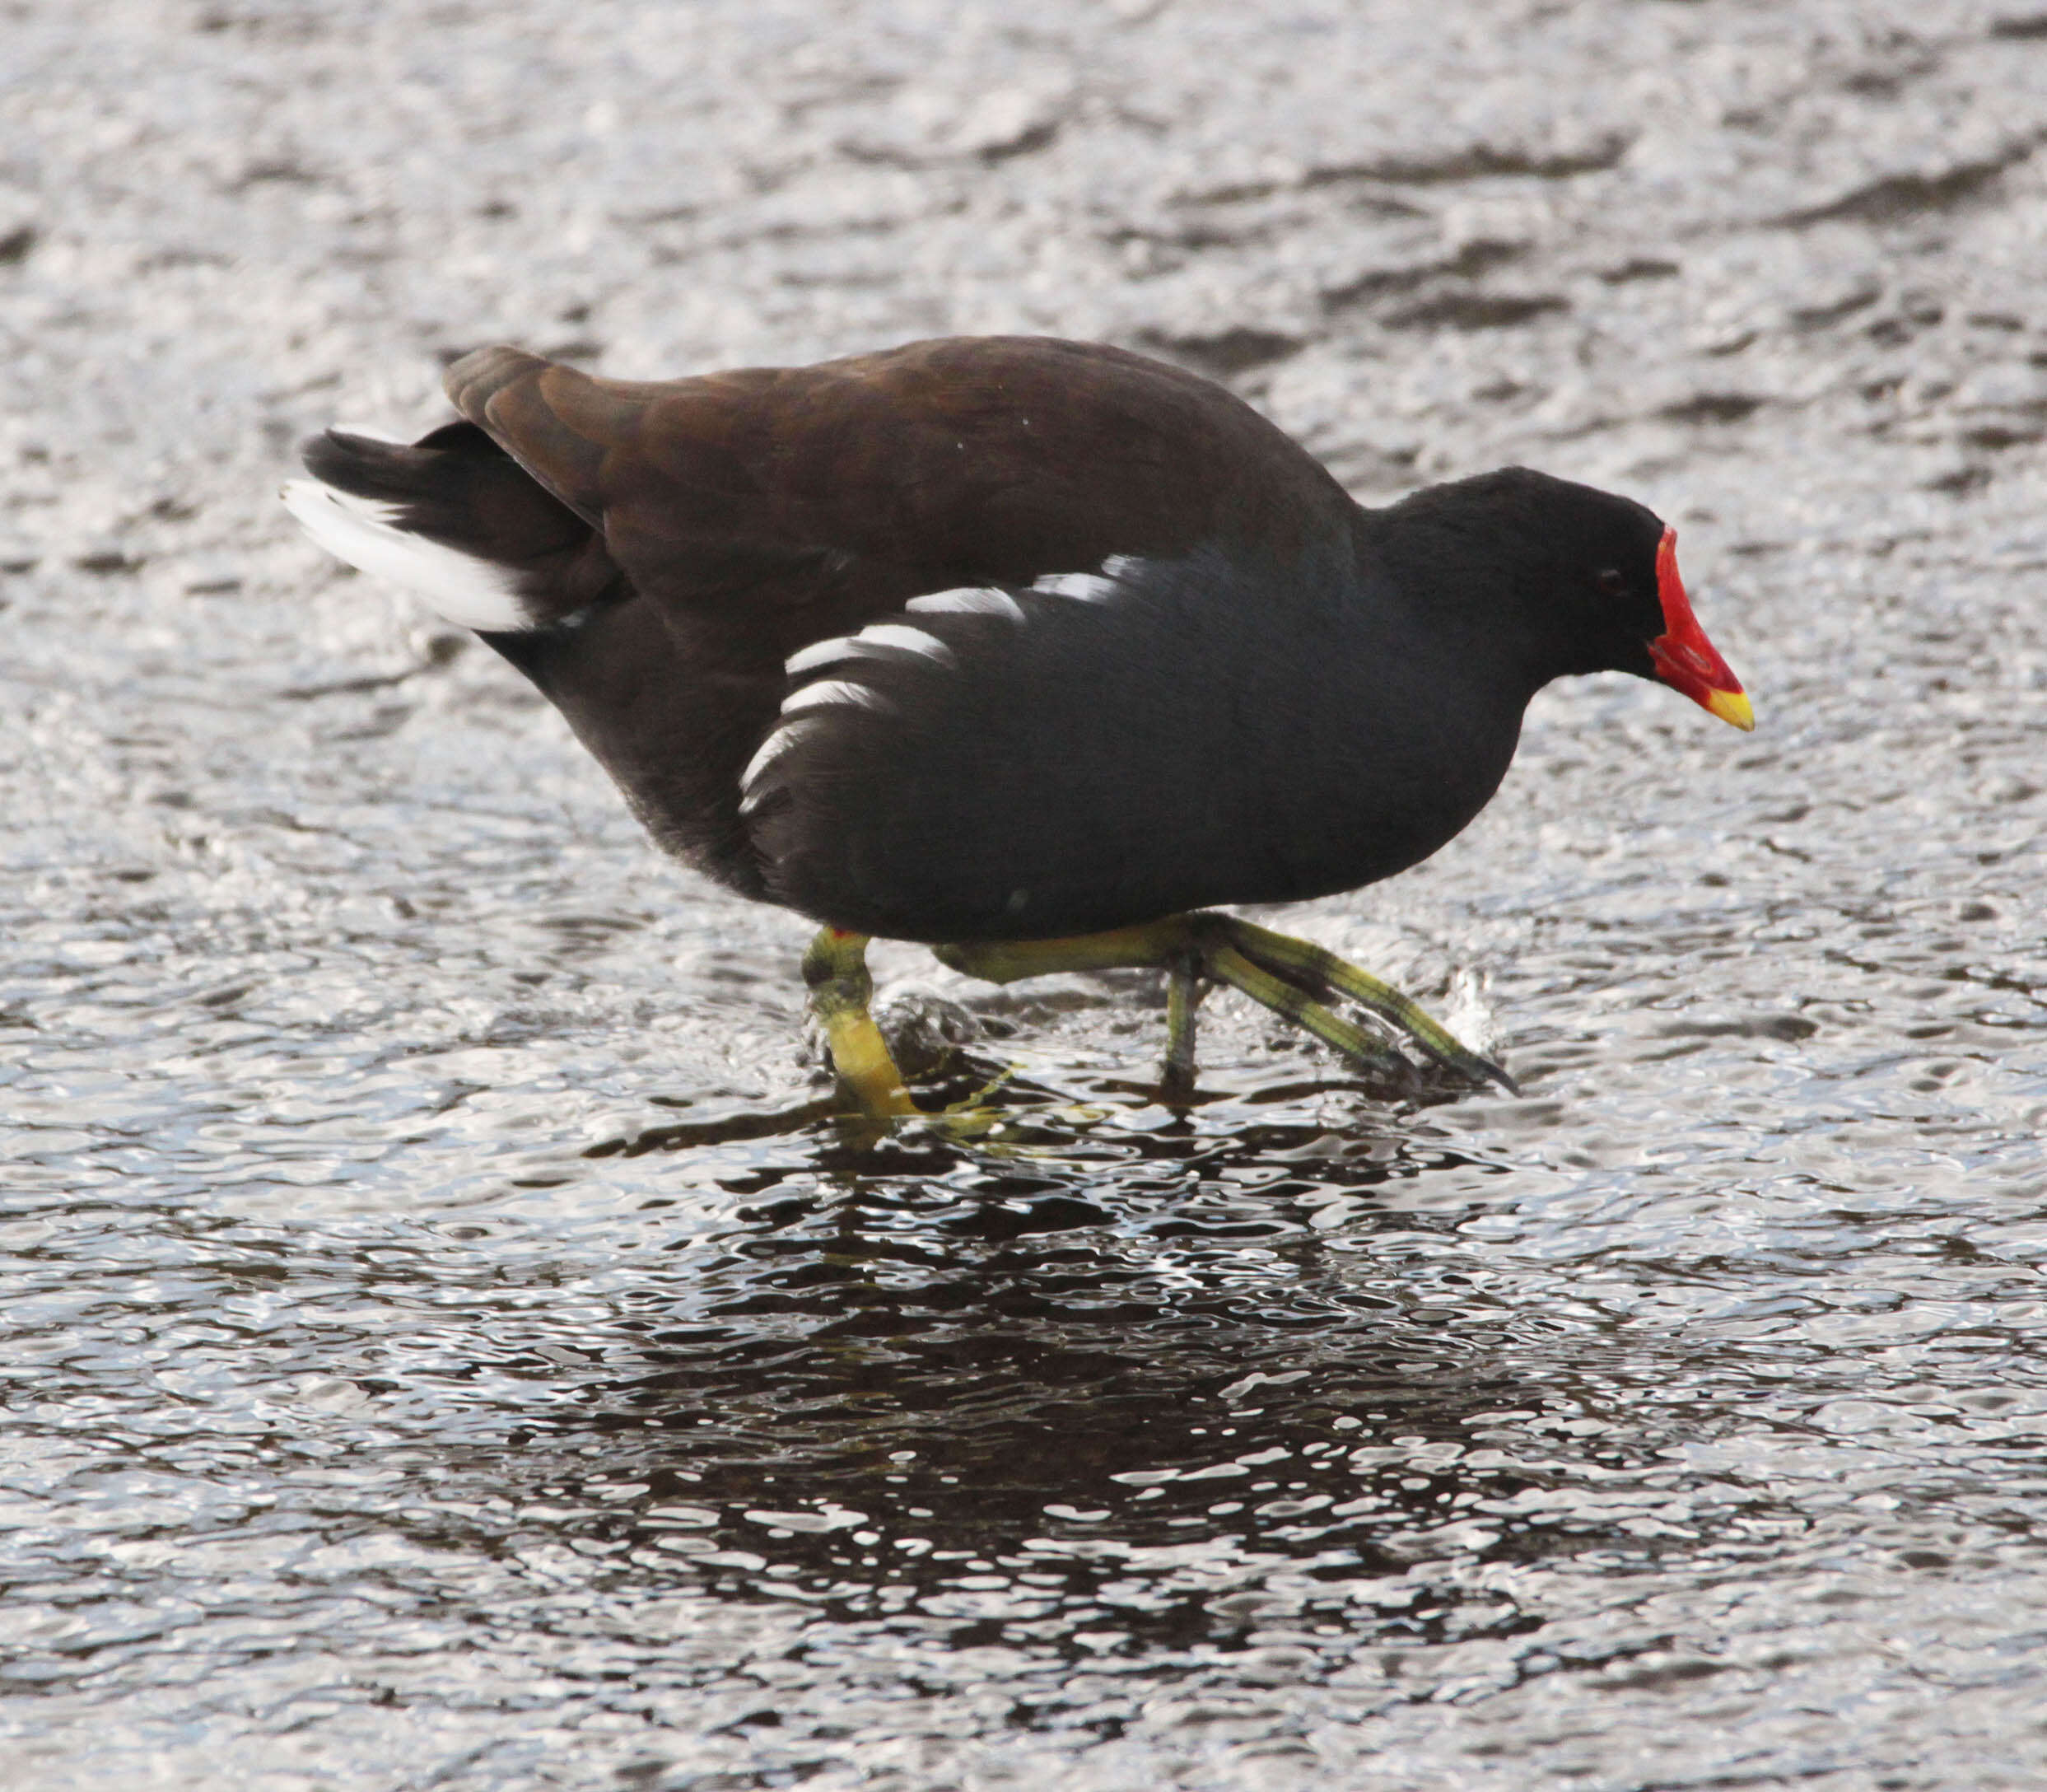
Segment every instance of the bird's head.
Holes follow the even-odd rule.
[[[1518,467],[1436,489],[1457,499],[1443,506],[1443,520],[1489,530],[1488,539],[1501,544],[1503,586],[1518,595],[1493,613],[1507,630],[1529,644],[1538,679],[1608,670],[1622,671],[1664,683],[1744,731],[1754,728],[1753,708],[1737,678],[1699,624],[1678,570],[1675,531],[1645,506],[1630,499]]]
[[[1675,530],[1638,502],[1582,488],[1569,488],[1575,525],[1565,534],[1570,548],[1552,572],[1566,587],[1558,596],[1583,648],[1599,668],[1622,670],[1664,683],[1728,723],[1746,731],[1754,728],[1753,708],[1738,679],[1696,619],[1678,569]]]

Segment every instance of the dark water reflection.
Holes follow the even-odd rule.
[[[61,1715],[119,1698],[138,1726],[226,1723],[264,1761],[308,1727],[391,1784],[485,1785],[607,1761],[630,1782],[691,1786],[851,1776],[913,1743],[900,1783],[951,1771],[943,1762],[1059,1747],[1082,1776],[1341,1776],[1358,1747],[1456,1748],[1468,1774],[1536,1745],[1557,1771],[1606,1783],[1608,1725],[1634,1730],[1633,1776],[1754,1719],[1807,1759],[1849,1759],[1872,1740],[1840,1707],[1881,1693],[1901,1735],[1959,1698],[1973,1716],[2031,1708],[2040,1658],[2007,1602],[2038,1579],[2047,1377],[2008,1348],[2038,1278],[1970,1247],[1939,1211],[1786,1211],[1742,1253],[1560,1263],[1554,1237],[1522,1253],[1484,1242],[1508,1167],[1462,1147],[1425,1112],[1392,1114],[1333,1093],[1313,1121],[1228,1095],[1182,1119],[1100,1090],[994,1143],[916,1136],[863,1155],[830,1131],[671,1160],[563,1159],[545,1237],[511,1200],[412,1221],[304,1225],[81,1204],[16,1223],[16,1500],[62,1522],[15,1533],[14,1683]],[[404,1738],[441,1750],[431,1778],[408,1778]],[[655,1173],[605,1191],[622,1161]]]

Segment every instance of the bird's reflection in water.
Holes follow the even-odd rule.
[[[1247,1103],[1221,1132],[1182,1114],[1131,1127],[1041,1128],[1028,1146],[984,1152],[931,1135],[851,1150],[821,1125],[816,1146],[727,1181],[746,1202],[682,1283],[650,1285],[567,1417],[523,1436],[515,1472],[588,1517],[589,1543],[627,1555],[638,1572],[737,1598],[809,1601],[822,1622],[893,1624],[929,1646],[988,1647],[1066,1660],[1107,1651],[1280,1650],[1299,1673],[1354,1658],[1361,1636],[1400,1646],[1512,1636],[1534,1626],[1503,1566],[1616,1538],[1604,1518],[1541,1498],[1553,1478],[1526,1458],[1529,1429],[1553,1412],[1567,1454],[1597,1452],[1602,1393],[1555,1360],[1540,1320],[1489,1303],[1453,1267],[1465,1203],[1420,1207],[1401,1192],[1444,1178],[1475,1188],[1497,1173],[1406,1118],[1351,1113],[1340,1127],[1261,1121]],[[1629,1419],[1630,1450],[1648,1446],[1640,1413]]]

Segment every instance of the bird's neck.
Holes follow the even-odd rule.
[[[1466,701],[1512,717],[1513,726],[1534,694],[1550,680],[1576,670],[1560,645],[1541,625],[1541,567],[1534,554],[1518,553],[1516,544],[1429,516],[1411,518],[1384,511],[1360,511],[1356,539],[1359,590],[1386,614],[1420,668],[1426,665],[1440,689],[1464,692]]]

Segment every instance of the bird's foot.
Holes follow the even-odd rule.
[[[1185,1099],[1192,1090],[1196,1010],[1203,982],[1226,983],[1329,1044],[1355,1065],[1377,1073],[1410,1074],[1408,1062],[1381,1038],[1336,1012],[1331,1004],[1339,1000],[1356,1003],[1419,1047],[1431,1060],[1475,1082],[1490,1081],[1513,1093],[1516,1087],[1500,1066],[1468,1048],[1403,993],[1322,948],[1220,912],[1196,912],[1107,932],[1061,940],[940,945],[933,950],[951,968],[1000,983],[1059,972],[1158,966],[1168,973],[1168,1047],[1162,1081],[1169,1099]]]
[[[828,926],[821,929],[805,953],[802,968],[813,1012],[822,1030],[842,1096],[861,1118],[875,1122],[917,1113],[885,1040],[870,1012],[874,985],[864,957],[868,936]]]
[[[1169,1102],[1186,1102],[1194,1092],[1196,1015],[1205,986],[1219,982],[1238,989],[1276,1015],[1323,1040],[1353,1064],[1376,1075],[1411,1076],[1410,1063],[1384,1039],[1336,1011],[1336,1001],[1353,1002],[1413,1043],[1434,1062],[1475,1082],[1491,1082],[1513,1094],[1516,1085],[1499,1065],[1467,1047],[1403,993],[1323,948],[1225,914],[1199,911],[1128,928],[1061,940],[940,945],[933,950],[950,968],[999,984],[1053,973],[1159,966],[1168,972],[1168,1039],[1161,1090]],[[804,958],[804,974],[843,1098],[854,1116],[872,1125],[913,1115],[971,1123],[1011,1074],[1006,1071],[966,1098],[928,1115],[913,1102],[870,1009],[874,986],[864,958],[868,936],[827,926],[818,934]]]
[[[932,1109],[918,1106],[907,1090],[889,1044],[870,1011],[874,984],[864,956],[870,936],[827,926],[820,931],[806,951],[802,967],[812,1009],[823,1036],[837,1082],[841,1117],[877,1140],[895,1120],[912,1117],[931,1123],[949,1135],[968,1138],[985,1133],[1002,1118],[991,1099],[1016,1076],[1018,1066],[1010,1066],[963,1098]]]
[[[1468,1047],[1401,992],[1323,948],[1230,916],[1187,917],[1208,926],[1219,923],[1227,931],[1229,951],[1280,984],[1275,1000],[1218,964],[1216,975],[1364,1064],[1384,1057],[1387,1049],[1381,1042],[1332,1014],[1326,1004],[1338,997],[1356,1004],[1411,1041],[1433,1062],[1475,1083],[1492,1082],[1509,1094],[1518,1094],[1518,1086],[1498,1063]],[[1368,1049],[1359,1054],[1351,1041],[1362,1038]]]

